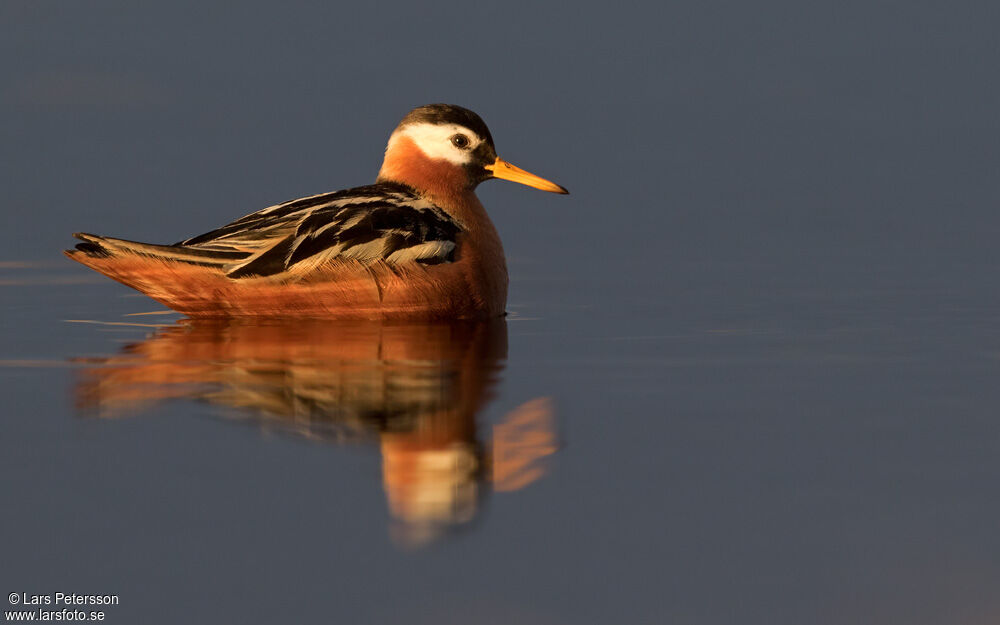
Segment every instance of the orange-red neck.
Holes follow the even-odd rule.
[[[378,176],[378,181],[394,181],[408,185],[426,195],[441,207],[447,209],[467,203],[469,196],[475,196],[465,167],[440,159],[431,159],[419,149],[411,138],[403,136],[393,139],[387,149],[383,164]]]

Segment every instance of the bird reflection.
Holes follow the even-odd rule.
[[[78,409],[105,418],[133,415],[161,401],[173,398],[198,399],[224,408],[227,416],[258,421],[264,428],[334,443],[369,442],[381,450],[383,477],[394,537],[405,544],[421,544],[475,519],[486,492],[518,490],[538,479],[545,473],[545,460],[557,449],[552,405],[546,397],[528,401],[502,418],[485,437],[476,416],[494,396],[494,388],[505,363],[507,348],[506,321],[499,320],[402,325],[378,322],[181,321],[156,332],[146,340],[126,346],[119,355],[88,360],[89,367],[80,370],[76,391]]]

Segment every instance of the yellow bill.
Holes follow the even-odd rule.
[[[555,193],[566,194],[570,193],[565,188],[561,186],[517,167],[507,162],[498,157],[492,165],[486,165],[485,169],[491,172],[493,177],[513,181],[546,191]]]

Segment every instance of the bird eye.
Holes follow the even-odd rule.
[[[468,137],[462,134],[457,134],[451,137],[451,141],[457,148],[461,149],[465,149],[469,147],[470,141]]]

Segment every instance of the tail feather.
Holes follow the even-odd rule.
[[[86,254],[87,256],[105,258],[110,256],[110,252],[98,244],[87,242],[80,243],[75,246],[75,250]],[[66,250],[66,254],[75,254],[75,251],[71,250]]]
[[[195,312],[206,310],[218,314],[226,310],[226,305],[216,293],[229,280],[224,274],[231,266],[244,260],[249,254],[244,252],[225,250],[205,250],[182,245],[156,245],[76,232],[76,237],[82,241],[73,249],[64,251],[69,258],[117,281],[135,289],[164,304],[182,312]]]
[[[203,265],[224,266],[247,259],[251,255],[245,252],[201,249],[182,245],[157,245],[83,233],[74,233],[75,237],[84,242],[76,245],[76,250],[67,250],[67,255],[82,262],[78,255],[94,258],[106,258],[130,254],[150,257],[166,261],[181,262]]]

